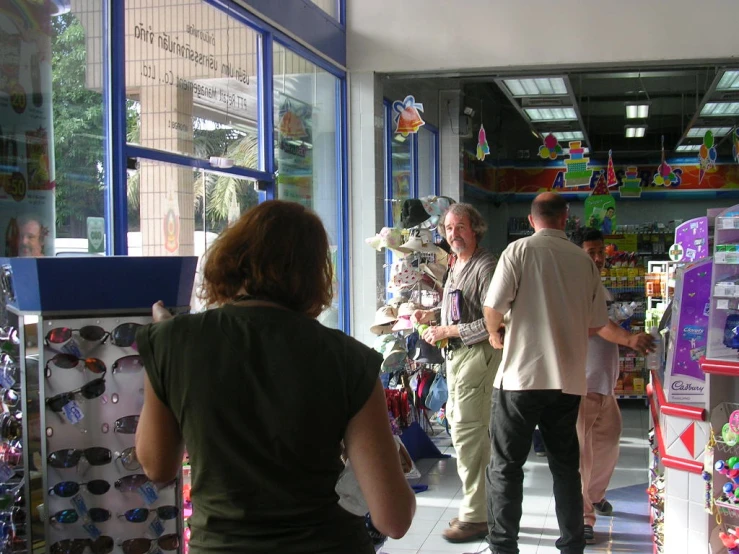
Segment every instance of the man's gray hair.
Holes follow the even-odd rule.
[[[488,226],[486,222],[478,210],[470,204],[466,203],[455,203],[449,207],[444,217],[444,221],[442,223],[445,227],[445,222],[447,215],[451,213],[457,216],[462,217],[466,216],[469,219],[472,231],[475,233],[478,243],[482,240],[487,230]],[[442,236],[446,236],[445,231]]]

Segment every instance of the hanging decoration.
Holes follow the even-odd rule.
[[[703,139],[703,143],[700,148],[699,153],[699,162],[700,166],[699,175],[699,184],[702,182],[706,172],[715,167],[717,156],[717,151],[714,144],[714,136],[712,131],[708,130],[705,134]]]
[[[545,137],[543,145],[539,147],[539,156],[543,159],[547,159],[556,160],[558,156],[562,154],[563,150],[558,141],[557,136],[550,134]]]
[[[283,105],[281,111],[283,112],[279,122],[278,129],[282,138],[297,140],[307,137],[308,135],[305,125],[301,117],[294,111],[290,101],[286,100]]]
[[[588,169],[589,158],[585,157],[585,150],[582,146],[581,141],[571,141],[569,144],[569,158],[564,160],[566,169],[564,175],[564,187],[576,187],[585,185],[589,185],[592,177],[592,170]]]
[[[662,186],[669,187],[678,182],[678,178],[670,165],[666,162],[664,144],[664,134],[661,138],[661,163],[658,168],[657,171],[653,177],[653,183],[658,186]]]
[[[605,235],[611,235],[616,225],[616,211],[615,198],[610,194],[605,174],[602,170],[595,187],[591,193],[585,201],[584,210],[586,227],[598,229]]]
[[[611,187],[617,185],[618,181],[615,173],[612,156],[612,150],[609,150],[608,159],[607,170],[606,183],[607,187]]]
[[[739,164],[739,126],[733,130],[732,134],[733,144],[733,152],[734,160]]]
[[[620,195],[623,199],[625,197],[634,198],[640,198],[642,192],[641,179],[639,176],[638,168],[634,166],[629,166],[626,170],[624,178],[622,180],[622,185],[619,190]]]
[[[396,128],[396,132],[406,137],[410,134],[416,134],[419,128],[426,124],[418,113],[424,111],[422,103],[416,103],[414,95],[407,95],[403,101],[395,101],[393,104],[393,109],[396,113],[395,118]]]
[[[476,158],[480,161],[484,161],[485,157],[490,154],[490,150],[486,138],[486,132],[482,123],[478,135],[477,154]]]

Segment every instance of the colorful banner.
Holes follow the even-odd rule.
[[[493,192],[504,193],[531,194],[548,191],[557,191],[571,193],[581,192],[586,193],[595,188],[601,170],[606,170],[606,166],[590,164],[589,169],[593,170],[589,185],[568,188],[565,184],[566,172],[564,167],[499,168],[487,167],[484,178],[477,170],[474,174],[465,167],[465,182],[475,185]],[[669,186],[658,186],[653,184],[653,178],[658,169],[658,164],[640,166],[636,169],[640,187],[643,192],[655,192],[692,190],[693,191],[710,191],[739,189],[739,165],[731,164],[718,164],[705,173],[701,183],[700,178],[700,166],[696,165],[673,165],[672,168],[677,180]],[[610,188],[610,193],[618,193],[623,185],[626,177],[626,168],[615,169],[618,184]],[[628,178],[629,191],[634,188],[633,180]],[[640,195],[630,192],[629,196],[636,197]],[[493,175],[487,176],[490,171]]]
[[[277,124],[278,136],[278,147],[276,155],[278,168],[277,184],[278,188],[277,196],[280,200],[293,201],[313,209],[313,150],[311,146],[312,142],[312,107],[302,102],[286,97],[279,108]]]
[[[44,4],[24,10],[18,4],[12,3],[6,8],[0,9],[0,243],[6,245],[0,254],[9,257],[54,255],[55,221],[55,191],[51,80],[51,49],[49,33],[50,14]]]

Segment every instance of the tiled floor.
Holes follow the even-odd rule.
[[[607,497],[614,507],[614,517],[599,517],[595,529],[597,544],[588,546],[585,552],[629,552],[647,554],[652,552],[646,493],[649,449],[647,437],[649,426],[648,412],[643,403],[622,404],[624,426],[619,463],[612,479]],[[486,542],[461,544],[450,544],[442,538],[441,533],[451,518],[456,516],[461,496],[461,485],[457,474],[454,449],[446,434],[433,438],[441,452],[452,454],[451,458],[439,460],[421,459],[417,465],[423,476],[419,482],[429,485],[428,491],[417,494],[417,515],[407,535],[402,540],[389,540],[379,552],[386,554],[457,554],[483,551],[488,552]],[[545,458],[534,457],[533,450],[525,467],[524,499],[519,546],[521,554],[555,554],[559,552],[553,545],[559,534],[555,513],[551,475]]]

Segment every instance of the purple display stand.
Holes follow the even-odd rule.
[[[442,454],[417,422],[412,422],[409,427],[404,430],[400,437],[413,462],[423,458],[441,459],[451,457],[448,455]]]
[[[705,258],[709,256],[708,246],[709,246],[708,217],[700,217],[688,221],[678,226],[675,231],[675,239],[674,244],[669,253],[672,261],[687,263],[694,262]]]

